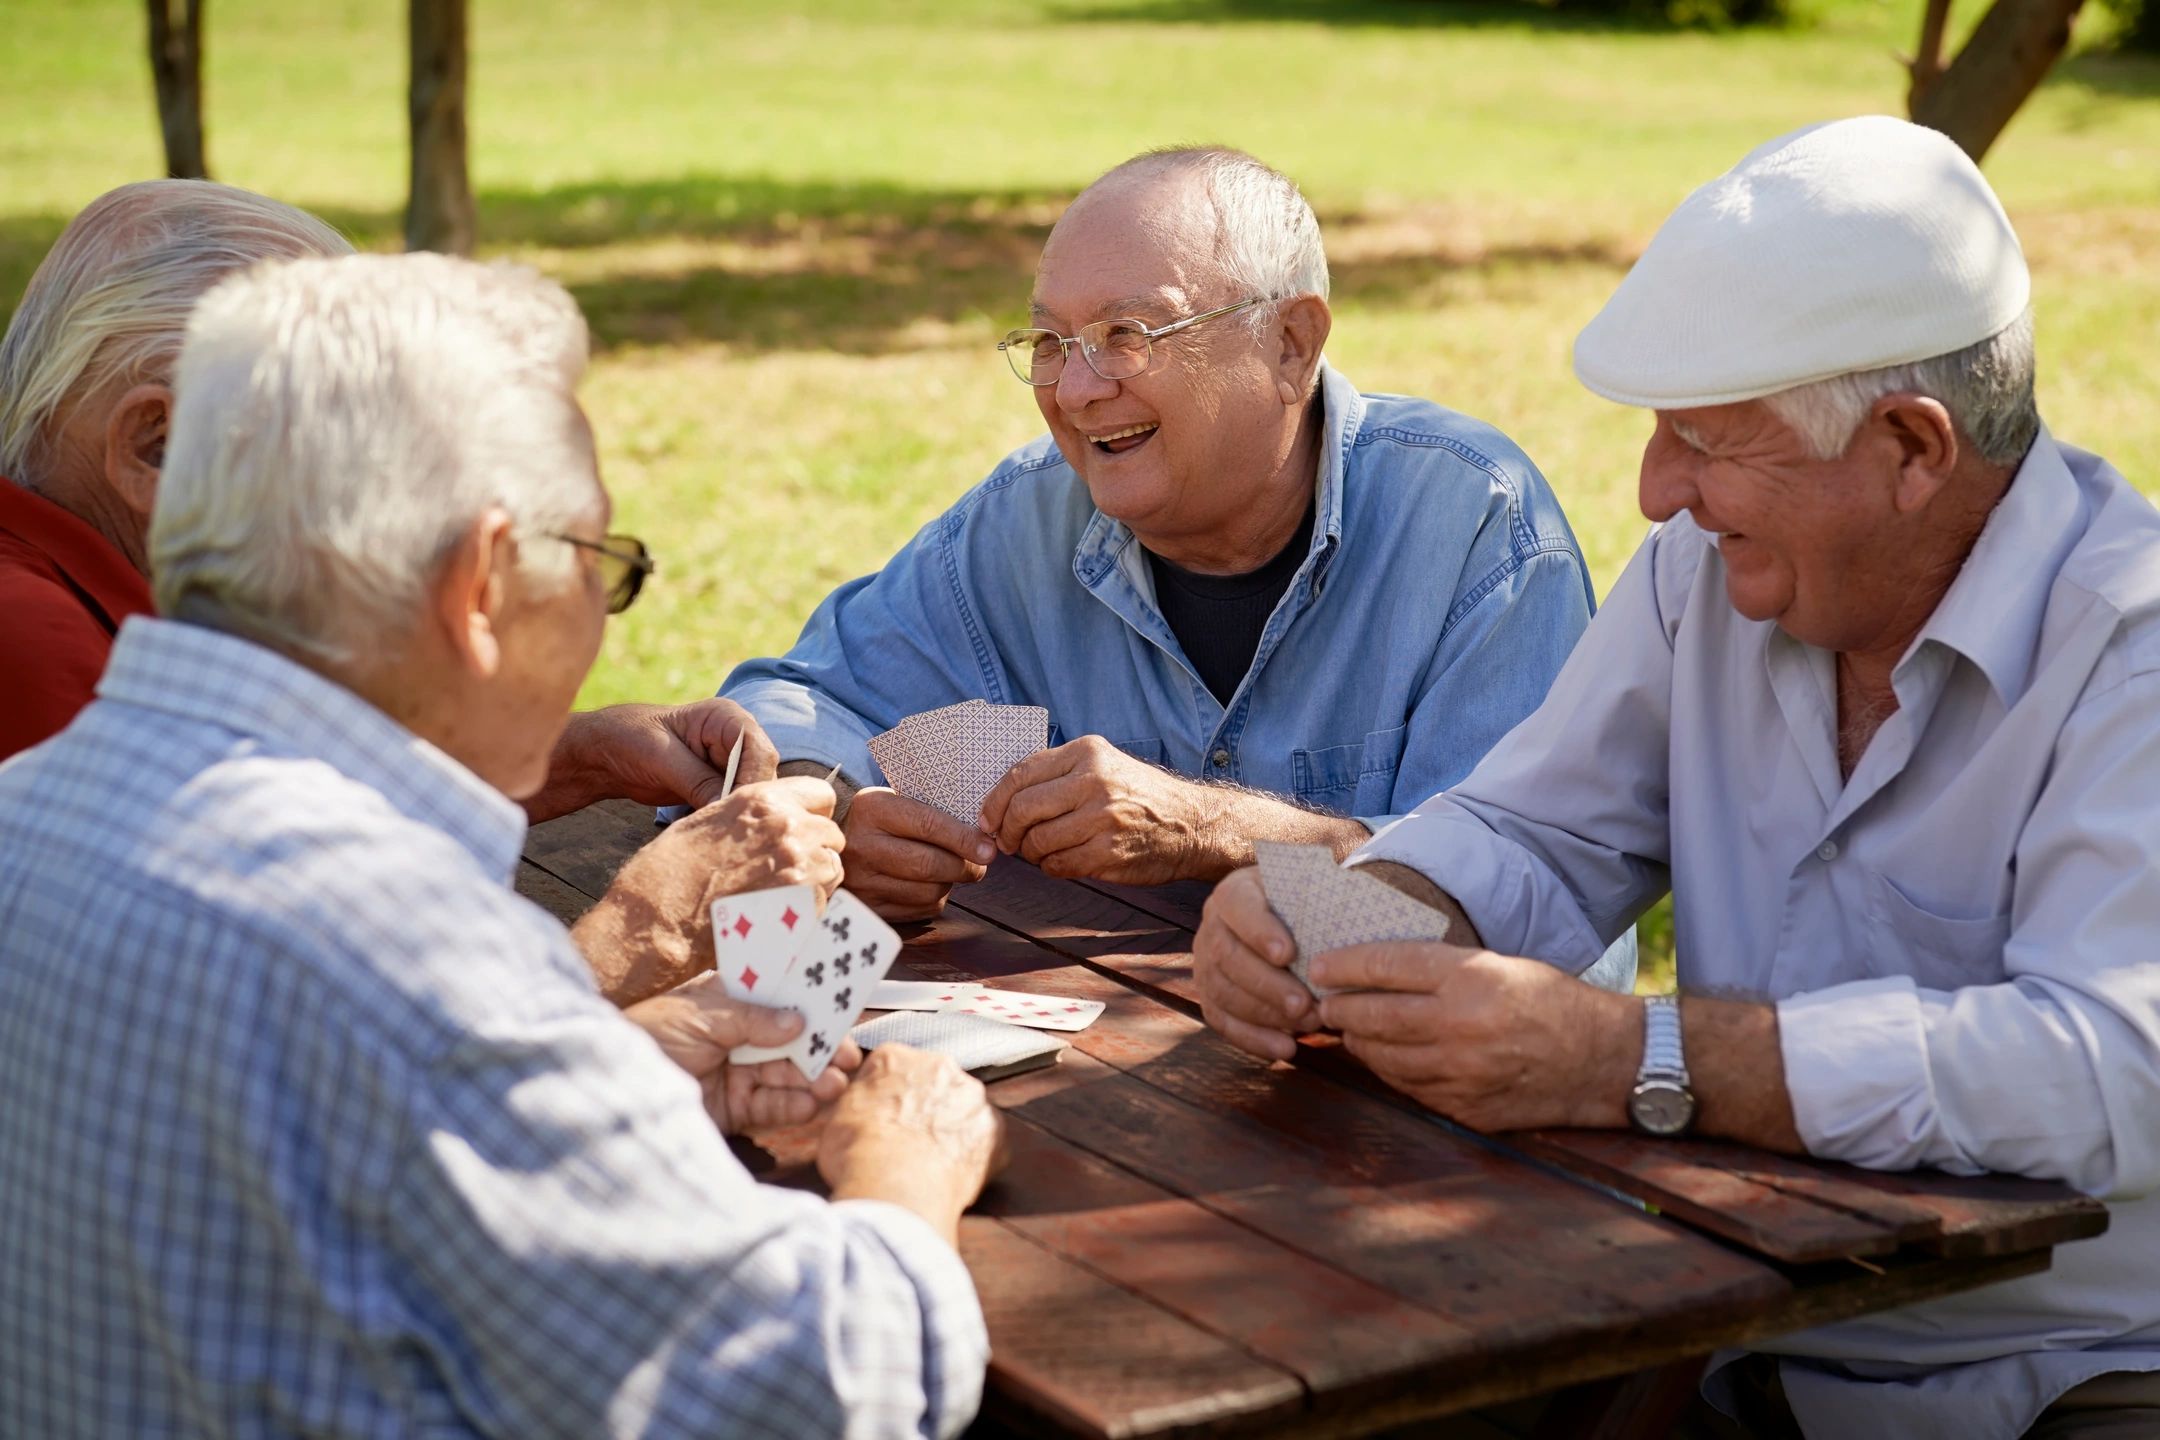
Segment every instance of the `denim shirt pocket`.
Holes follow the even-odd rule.
[[[1394,777],[1399,766],[1407,734],[1407,726],[1369,733],[1360,743],[1296,750],[1291,754],[1295,797],[1301,804],[1346,815],[1375,815],[1389,813]]]
[[[1113,739],[1109,742],[1119,750],[1146,763],[1162,765],[1165,752],[1164,744],[1159,737]]]
[[[2004,949],[2012,926],[2009,913],[1967,919],[1943,916],[1916,903],[1886,874],[1867,871],[1868,909],[1874,920],[1877,947],[1871,947],[1869,970],[1878,976],[1910,975],[1921,988],[1945,990],[2000,982],[2004,976]]]

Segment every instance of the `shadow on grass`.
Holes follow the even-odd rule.
[[[2076,87],[2107,95],[2143,99],[2160,98],[2160,54],[2125,51],[2084,53],[2058,65],[2047,82],[2051,86]]]
[[[491,190],[478,196],[484,252],[522,254],[562,280],[584,310],[599,347],[718,342],[756,350],[811,349],[853,354],[899,353],[954,343],[956,326],[971,344],[1023,319],[1034,265],[1049,228],[1070,196],[1064,191],[930,191],[887,184],[798,184],[760,176],[693,175],[670,181],[590,182],[538,190]],[[1478,268],[1592,265],[1622,269],[1633,258],[1603,240],[1487,246],[1392,217],[1346,212],[1321,216],[1332,243],[1363,227],[1382,226],[1388,243],[1346,247],[1334,268],[1337,304],[1375,306],[1444,302],[1449,285]],[[0,217],[0,289],[11,309],[66,217]],[[393,212],[329,210],[321,213],[364,249],[396,249],[401,218]]]
[[[1613,4],[1608,8],[1575,7],[1563,10],[1544,0],[1155,0],[1086,0],[1059,8],[1060,21],[1124,23],[1215,24],[1229,22],[1322,23],[1345,28],[1388,28],[1529,29],[1557,33],[1670,33],[1685,26],[1662,16]]]

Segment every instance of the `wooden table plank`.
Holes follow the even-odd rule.
[[[1506,1141],[1779,1259],[1800,1263],[1840,1253],[1804,1243],[1822,1229],[1786,1229],[1796,1201],[1827,1213],[1846,1213],[1893,1231],[1902,1242],[1942,1256],[2001,1254],[2082,1239],[2105,1232],[2108,1216],[2100,1203],[2052,1182],[1993,1176],[1965,1178],[1934,1172],[1875,1172],[1818,1160],[1782,1156],[1713,1140],[1655,1141],[1625,1132],[1557,1130],[1510,1135]]]
[[[651,807],[621,800],[602,802],[530,828],[524,850],[524,859],[594,899],[604,893],[628,856],[658,834]]]

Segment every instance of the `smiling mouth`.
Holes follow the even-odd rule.
[[[1084,437],[1093,449],[1107,455],[1123,455],[1139,448],[1147,443],[1160,426],[1153,422]]]

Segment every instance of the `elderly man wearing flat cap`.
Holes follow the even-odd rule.
[[[1283,968],[1291,945],[1247,870],[1212,897],[1197,960],[1211,1023],[1257,1054],[1287,1058],[1293,1032],[1329,1026],[1382,1077],[1438,1110],[1482,1129],[1578,1124],[1710,1135],[1877,1168],[2004,1172],[2062,1180],[2110,1202],[2110,1233],[2058,1251],[2047,1274],[1793,1336],[1713,1373],[1706,1390],[1757,1434],[1997,1437],[2160,1433],[2160,1076],[2160,515],[2103,459],[2055,440],[2036,413],[2028,272],[2006,215],[1974,166],[1943,136],[1887,118],[1821,125],[1769,143],[1682,203],[1575,347],[1577,375],[1598,394],[1655,412],[1639,478],[1642,510],[1657,523],[1541,706],[1470,774],[1351,857],[1450,913],[1467,945],[1379,944],[1318,957],[1315,982],[1350,992],[1316,1002]],[[1682,998],[1647,999],[1596,990],[1572,977],[1671,888]]]

